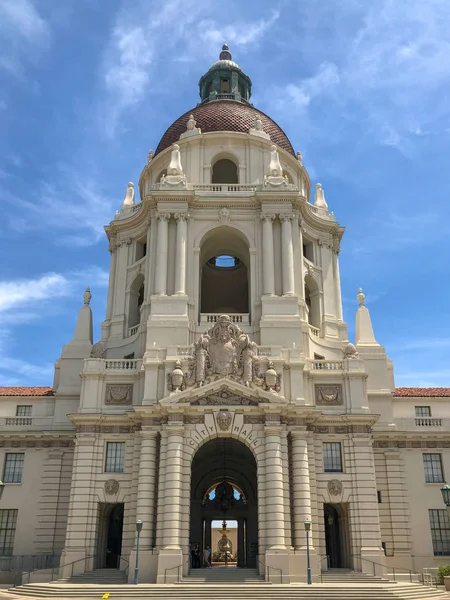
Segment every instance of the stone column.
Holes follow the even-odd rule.
[[[246,549],[244,546],[245,542],[244,529],[244,519],[238,520],[237,545],[238,558],[237,561],[237,566],[242,568],[246,566]]]
[[[168,258],[168,225],[170,218],[170,213],[157,213],[158,222],[157,245],[156,267],[155,286],[155,293],[159,295],[167,295],[167,280]]]
[[[164,534],[163,536],[165,549],[176,550],[180,549],[181,502],[182,480],[183,430],[182,415],[169,415],[170,422],[167,426],[167,450],[165,476],[165,507]]]
[[[386,475],[388,491],[389,514],[391,515],[391,521],[393,545],[391,549],[395,555],[396,564],[406,568],[412,568],[411,563],[411,534],[410,517],[407,496],[407,488],[404,475],[405,470],[402,457],[400,452],[396,450],[390,450],[385,452],[386,470]],[[383,498],[383,503],[387,500]]]
[[[309,474],[307,439],[307,433],[303,430],[291,430],[291,436],[292,444],[291,448],[292,452],[291,460],[292,468],[292,491],[293,505],[294,545],[295,549],[305,548],[306,540],[304,526],[304,522],[311,519],[311,504]],[[310,543],[312,546],[312,531],[310,534]]]
[[[117,256],[116,252],[117,248],[115,237],[110,241],[109,249],[111,256],[108,289],[108,293],[106,315],[106,319],[110,319],[113,313],[113,303],[115,290],[116,268]]]
[[[144,522],[140,538],[140,546],[142,550],[148,550],[153,547],[154,533],[154,521],[156,477],[157,437],[159,432],[154,429],[143,429],[141,432],[141,444],[140,459],[139,478],[137,496],[136,519],[140,519]]]
[[[265,440],[265,453],[266,481],[270,483],[270,487],[269,492],[266,496],[266,541],[268,550],[285,549],[284,496],[283,470],[282,453],[282,442],[281,438],[282,428],[278,419],[276,419],[277,415],[266,415]],[[274,420],[268,423],[267,419],[274,417]]]
[[[273,222],[275,215],[273,214],[261,213],[262,227],[262,240],[263,262],[263,295],[275,295],[274,265],[274,254],[273,231]]]
[[[339,256],[340,247],[336,238],[333,247],[333,260],[334,274],[336,290],[336,316],[338,320],[343,320],[343,313],[341,291],[341,283],[340,276],[338,254]]]
[[[163,547],[163,541],[165,510],[165,474],[167,450],[167,432],[164,427],[161,431],[160,449],[159,458],[159,468],[158,491],[157,507],[156,528],[156,544],[159,550]]]
[[[281,223],[282,265],[282,285],[283,295],[294,295],[294,261],[293,256],[292,223],[293,215],[291,214],[282,214],[279,215]]]
[[[177,222],[176,249],[175,274],[175,295],[186,295],[186,255],[187,233],[187,221],[190,216],[186,213],[175,213],[175,219]]]

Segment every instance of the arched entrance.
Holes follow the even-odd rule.
[[[96,563],[96,568],[112,568],[117,569],[119,565],[122,548],[123,520],[124,516],[124,503],[99,503],[99,526],[97,550]]]
[[[210,440],[198,450],[192,462],[191,478],[190,543],[192,548],[197,546],[201,558],[206,547],[211,547],[213,560],[223,562],[227,552],[227,561],[234,563],[239,567],[256,567],[258,551],[257,465],[253,454],[245,444],[235,439],[222,437]],[[221,533],[220,538],[216,542],[216,547],[212,547],[213,538],[217,540],[217,535],[212,536],[212,521],[226,522],[237,521],[237,533],[233,541],[228,534]]]
[[[351,564],[349,537],[347,504],[324,504],[324,510],[325,530],[326,552],[328,559],[328,567],[333,569],[336,568],[350,568]]]

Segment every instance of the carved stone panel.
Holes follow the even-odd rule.
[[[233,414],[228,411],[219,411],[216,415],[216,421],[218,426],[221,431],[227,431],[229,428],[231,424],[232,420],[232,415]]]
[[[108,405],[128,405],[132,404],[133,388],[133,384],[107,384],[106,387],[105,403]]]
[[[119,484],[118,480],[110,479],[105,482],[104,487],[106,495],[114,495],[118,493],[119,489]]]
[[[328,482],[327,487],[329,493],[333,496],[340,496],[342,493],[343,489],[342,482],[336,479],[333,479]]]
[[[316,405],[322,406],[343,405],[342,384],[329,384],[325,385],[319,384],[315,384],[315,397]]]
[[[226,391],[222,391],[192,401],[192,405],[206,406],[211,405],[226,405],[233,406],[231,405],[246,406],[257,406],[258,402],[254,399],[243,397],[233,393]]]

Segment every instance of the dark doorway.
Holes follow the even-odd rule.
[[[325,530],[326,552],[328,559],[328,568],[332,569],[341,568],[350,568],[350,561],[347,508],[347,504],[324,504],[324,510]]]
[[[98,539],[97,568],[108,568],[115,569],[119,568],[122,545],[124,507],[124,503],[99,503],[99,532]]]
[[[205,546],[211,546],[215,562],[223,562],[225,545],[230,550],[229,562],[239,567],[256,567],[258,550],[258,512],[257,489],[257,468],[255,459],[249,448],[243,443],[231,438],[216,438],[203,445],[195,455],[192,464],[190,527],[190,544],[194,547],[198,546],[202,557]],[[230,544],[217,540],[213,543],[212,521],[238,521],[234,539],[228,534]]]

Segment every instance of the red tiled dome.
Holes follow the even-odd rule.
[[[196,121],[196,126],[201,129],[202,133],[211,132],[227,131],[247,133],[250,128],[254,126],[256,117],[261,118],[263,130],[269,134],[272,142],[291,154],[295,155],[292,145],[283,130],[268,116],[250,105],[231,100],[216,100],[199,105],[180,116],[165,132],[156,148],[155,155],[161,152],[179,140],[180,135],[186,131],[186,125],[190,115],[193,114]]]

